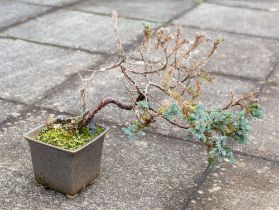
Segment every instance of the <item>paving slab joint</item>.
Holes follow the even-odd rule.
[[[9,36],[6,36],[0,35],[1,40],[2,39],[6,39],[19,40],[36,44],[45,46],[49,46],[58,48],[66,50],[74,51],[78,51],[86,53],[93,55],[100,55],[107,56],[116,55],[114,54],[109,54],[104,52],[98,51],[93,51],[82,48],[78,48],[70,47],[62,45],[55,44],[51,43],[47,43],[41,42],[36,41],[23,38],[16,37],[8,35]]]
[[[250,82],[260,82],[263,80],[256,78],[250,77],[238,75],[230,74],[221,72],[213,71],[208,73],[210,73],[210,74],[214,76],[214,75],[228,78],[233,80],[234,79],[247,82],[247,81]]]
[[[100,16],[111,17],[111,14],[103,13],[99,12],[87,11],[74,8],[69,8],[68,10],[80,12],[90,14],[96,15]],[[142,21],[146,21],[151,23],[155,23],[159,24],[164,22],[159,21],[146,19],[131,17],[123,16],[119,14],[118,13],[118,18],[120,18],[130,20]]]
[[[235,154],[246,157],[250,157],[250,158],[262,160],[273,163],[277,163],[278,165],[279,161],[279,160],[272,159],[260,156],[258,156],[244,152],[240,151],[234,151]]]
[[[278,85],[278,83],[274,82],[269,83],[268,80],[269,82],[270,78],[275,70],[279,67],[279,60],[277,60],[273,65],[271,68],[271,70],[267,76],[266,77],[262,85],[261,83],[259,87],[258,86],[259,90],[261,96],[263,94],[266,87],[273,85]]]
[[[196,186],[195,186],[190,194],[185,198],[184,203],[182,209],[182,210],[186,210],[192,200],[196,197],[197,193],[197,191],[201,188],[204,183],[205,183],[206,179],[210,173],[211,169],[209,169],[208,166],[204,172],[203,170],[203,173],[197,178],[195,182]]]
[[[253,8],[246,6],[233,5],[229,5],[219,2],[212,2],[208,1],[210,2],[207,1],[208,4],[220,6],[235,8],[243,9],[248,10],[262,11],[267,12],[273,12],[267,9],[257,8]]]
[[[29,2],[22,0],[12,0],[14,1],[26,4],[26,5],[41,6],[53,8],[53,7],[57,7],[58,6],[45,5],[38,3]]]
[[[45,15],[50,14],[59,10],[62,9],[73,6],[86,0],[80,0],[76,2],[74,2],[60,6],[52,6],[54,7],[44,6],[50,8],[46,10],[46,11],[30,17],[22,21],[18,21],[1,29],[0,32],[1,33],[6,31],[9,30],[9,29],[25,23],[34,19],[41,17]],[[22,2],[22,1],[20,2],[25,3],[27,2]],[[43,6],[45,5],[41,5],[39,6]]]
[[[181,17],[189,12],[190,12],[200,5],[201,4],[197,3],[195,4],[190,8],[186,9],[180,13],[176,15],[168,21],[166,22],[161,26],[158,28],[163,27],[169,25],[176,19],[180,18]]]
[[[33,105],[37,104],[41,102],[49,97],[54,94],[61,90],[63,87],[70,83],[74,82],[76,80],[80,80],[78,73],[74,73],[70,75],[64,81],[60,83],[45,91],[43,95],[40,99],[40,100],[34,102]],[[105,57],[99,59],[98,62],[93,65],[87,67],[86,69],[98,69],[104,62],[105,64],[105,60],[110,59],[112,59],[113,55],[109,55]]]
[[[268,40],[279,41],[279,38],[272,37],[268,37],[259,35],[249,34],[237,32],[231,31],[222,30],[213,28],[201,27],[196,26],[192,25],[183,25],[183,24],[181,25],[191,29],[201,30],[201,31],[205,30],[213,32],[225,33],[235,35],[243,36],[253,38],[257,38],[265,40]],[[177,24],[173,23],[169,23],[170,25],[174,26]]]

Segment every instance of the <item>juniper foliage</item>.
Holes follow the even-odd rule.
[[[187,130],[193,137],[201,142],[206,147],[209,165],[213,166],[226,158],[234,163],[234,157],[232,147],[232,143],[244,144],[248,142],[251,131],[251,118],[261,118],[264,112],[256,100],[257,92],[252,92],[237,98],[232,94],[231,99],[227,105],[223,107],[209,107],[200,100],[200,97],[205,94],[204,89],[204,85],[210,85],[214,80],[205,66],[215,53],[224,39],[220,38],[212,41],[205,33],[197,33],[194,39],[192,40],[185,36],[182,27],[177,26],[175,32],[166,28],[152,29],[152,25],[148,23],[144,23],[143,32],[144,39],[135,51],[132,51],[132,56],[125,52],[118,34],[117,19],[117,15],[115,11],[112,16],[114,29],[117,45],[118,58],[115,64],[98,70],[94,70],[91,76],[87,79],[83,79],[84,85],[81,94],[82,109],[84,110],[86,104],[84,99],[87,85],[93,78],[96,73],[112,70],[119,70],[126,82],[124,85],[130,98],[130,104],[126,104],[111,98],[105,99],[95,107],[83,114],[82,126],[87,126],[96,113],[108,104],[112,103],[123,109],[133,111],[134,117],[128,126],[123,128],[123,132],[127,135],[130,140],[142,135],[145,128],[153,126],[154,123],[159,117],[179,128]],[[137,62],[130,57],[136,57],[141,60]],[[158,59],[151,58],[158,54]]]

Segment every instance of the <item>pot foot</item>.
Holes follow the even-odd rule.
[[[71,199],[75,198],[78,194],[78,193],[74,195],[72,195],[66,194],[67,197]]]

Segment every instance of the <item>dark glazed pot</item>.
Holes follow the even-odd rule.
[[[108,130],[107,127],[104,132],[95,138],[95,140],[89,142],[77,150],[72,150],[74,151],[64,149],[36,140],[33,138],[39,134],[44,126],[42,125],[23,136],[28,141],[30,148],[35,179],[40,184],[56,191],[72,196],[76,195],[81,190],[88,185],[99,175],[103,143],[105,135]]]

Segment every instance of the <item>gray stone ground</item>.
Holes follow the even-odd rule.
[[[279,209],[279,132],[278,128],[279,120],[279,26],[279,4],[277,0],[206,0],[141,0],[135,1],[113,0],[0,0],[0,131],[0,209],[167,209],[260,209]],[[199,31],[204,31],[214,38],[222,35],[226,40],[215,57],[208,65],[216,78],[216,84],[207,91],[209,95],[203,99],[211,104],[224,103],[229,97],[228,93],[232,90],[238,94],[253,90],[260,90],[259,100],[265,105],[267,115],[265,120],[254,122],[254,130],[251,144],[235,148],[238,160],[235,165],[225,164],[212,171],[207,169],[205,150],[201,145],[187,140],[185,134],[162,124],[163,129],[149,132],[140,140],[129,142],[121,132],[121,127],[129,118],[129,114],[112,106],[105,109],[98,117],[100,122],[112,128],[105,140],[101,174],[92,185],[83,190],[76,198],[71,199],[62,194],[38,186],[33,179],[31,159],[28,146],[21,135],[41,123],[51,114],[78,114],[78,89],[80,85],[78,77],[73,68],[81,69],[97,67],[112,62],[114,51],[114,39],[110,25],[110,11],[116,8],[120,13],[119,26],[125,46],[129,49],[139,42],[143,19],[150,22],[154,27],[165,26],[172,28],[176,24],[182,24],[190,36]],[[113,96],[125,101],[127,97],[121,87],[121,74],[108,73],[89,88],[93,102],[105,96]]]

